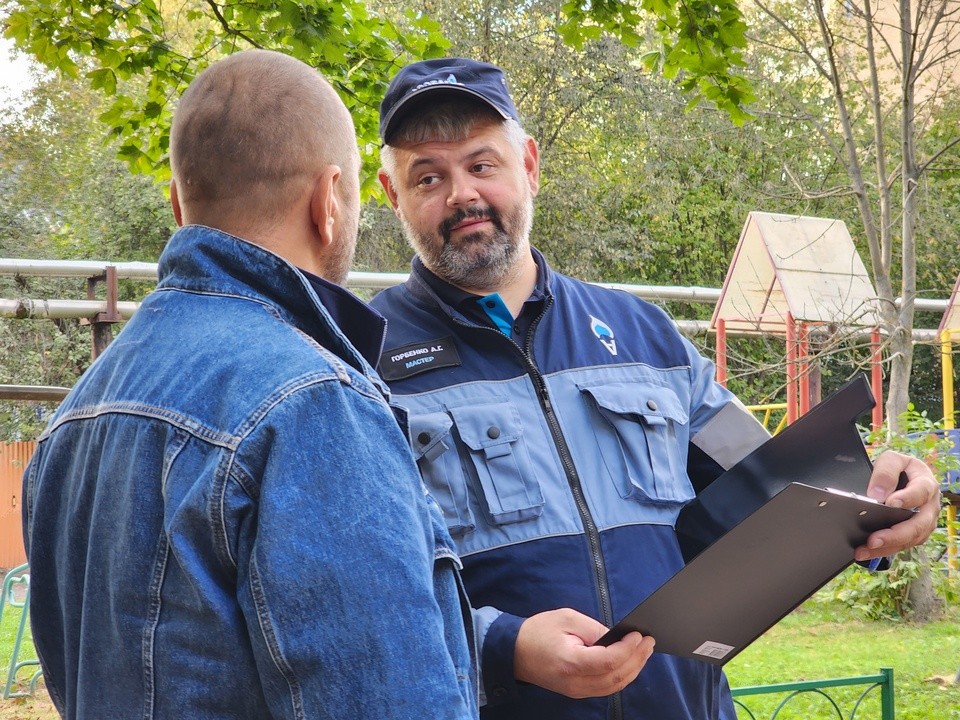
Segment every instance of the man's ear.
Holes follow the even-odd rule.
[[[533,138],[528,136],[525,141],[524,146],[524,166],[532,196],[536,196],[539,189],[539,150],[536,142]]]
[[[177,187],[175,179],[171,179],[170,186],[170,202],[177,227],[182,227],[183,225],[182,209],[179,200]]]
[[[380,168],[378,172],[378,178],[385,191],[390,202],[398,217],[400,212],[398,206],[398,195],[389,177],[383,168]]]
[[[342,174],[341,168],[336,165],[327,165],[316,179],[310,201],[310,211],[312,220],[323,247],[328,247],[337,238],[336,225],[339,220],[340,204],[336,192],[336,186]]]

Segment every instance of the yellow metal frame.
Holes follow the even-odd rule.
[[[770,419],[774,410],[785,410],[789,407],[787,403],[775,403],[771,404],[751,405],[746,406],[748,410],[754,413],[763,413],[762,424],[765,428],[769,429]],[[777,434],[786,426],[789,416],[785,413],[777,426],[772,432],[773,436]]]
[[[955,429],[953,368],[952,353],[953,348],[952,337],[953,333],[960,333],[959,329],[944,329],[941,334],[942,387],[943,391],[944,429]],[[957,550],[957,507],[952,503],[947,506],[948,564],[950,576],[955,578],[960,570],[960,563]]]

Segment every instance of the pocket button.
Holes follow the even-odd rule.
[[[496,426],[490,426],[487,431],[487,436],[491,439],[497,439],[501,433],[500,429]]]

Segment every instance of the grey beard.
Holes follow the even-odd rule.
[[[504,232],[498,229],[493,236],[484,238],[481,233],[465,236],[461,242],[461,247],[456,247],[449,243],[444,243],[430,270],[440,277],[455,286],[492,290],[498,287],[514,263],[519,248]],[[479,253],[464,252],[463,246],[475,245],[484,243]]]
[[[426,267],[443,280],[457,287],[492,292],[503,287],[515,267],[521,252],[526,251],[532,220],[532,197],[528,199],[502,219],[492,212],[489,216],[494,225],[492,236],[481,232],[465,236],[455,245],[449,241],[449,234],[443,227],[438,234],[431,237],[418,234],[405,219],[401,218],[405,235],[409,243],[420,256]],[[510,229],[515,231],[511,236]]]

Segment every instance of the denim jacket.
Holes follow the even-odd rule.
[[[459,562],[436,505],[424,490],[407,444],[385,399],[385,388],[349,337],[378,351],[384,322],[346,291],[305,275],[267,250],[209,228],[190,226],[176,232],[160,260],[160,283],[104,354],[85,373],[51,421],[24,476],[24,530],[31,570],[31,617],[34,638],[52,698],[65,718],[350,718],[469,718],[477,714],[470,621],[457,570]]]

